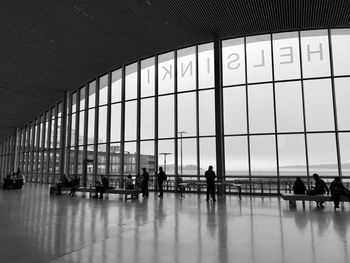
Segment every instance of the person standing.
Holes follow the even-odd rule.
[[[211,194],[213,202],[214,201],[216,201],[215,194],[215,181],[216,175],[214,171],[213,170],[213,166],[210,165],[208,169],[205,173],[206,182],[207,184],[207,188],[206,201],[209,202],[209,195]]]
[[[158,183],[159,193],[158,197],[163,197],[163,182],[167,180],[167,177],[162,167],[159,167],[159,173],[157,175],[157,179]]]
[[[149,195],[148,185],[149,179],[149,175],[145,167],[141,169],[143,170],[142,177],[143,178],[142,185],[142,196],[144,197],[148,197]]]

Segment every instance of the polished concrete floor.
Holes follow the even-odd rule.
[[[243,197],[241,202],[237,196],[227,196],[214,203],[206,203],[203,195],[188,194],[182,199],[172,193],[167,193],[161,200],[152,192],[147,200],[123,201],[122,197],[111,195],[103,200],[90,199],[83,194],[76,197],[62,196],[49,196],[47,185],[26,184],[23,190],[0,191],[0,262],[120,262],[125,263],[158,262],[181,263],[188,262],[199,263],[232,262],[243,263],[248,262],[255,263],[314,262],[341,263],[350,262],[350,230],[350,206],[346,204],[336,213],[330,203],[322,210],[316,209],[315,204],[307,205],[305,210],[300,206],[296,209],[289,209],[287,202],[275,197]]]

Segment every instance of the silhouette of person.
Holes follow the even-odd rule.
[[[125,188],[128,189],[134,189],[135,187],[133,183],[132,176],[130,173],[127,177],[126,181],[125,182]]]
[[[70,196],[74,196],[74,195],[78,188],[80,183],[80,179],[76,174],[73,177],[72,181],[71,179],[71,190],[69,194]]]
[[[305,194],[306,188],[303,182],[300,177],[296,177],[296,179],[293,185],[293,190],[294,194]]]
[[[330,186],[331,197],[334,203],[334,210],[337,208],[339,208],[339,204],[341,197],[341,196],[345,196],[349,198],[349,202],[350,200],[350,193],[348,189],[344,186],[340,179],[340,177],[335,177]]]
[[[135,180],[135,190],[139,192],[143,191],[142,190],[142,182],[141,175],[139,174],[137,174]]]
[[[329,190],[325,182],[320,178],[318,174],[314,173],[313,176],[313,177],[315,181],[314,194],[317,195],[323,195],[326,191],[328,195],[329,194]],[[324,208],[323,203],[325,202],[323,201],[320,202],[316,201],[317,205],[317,207],[322,208]]]
[[[143,177],[142,184],[142,196],[144,197],[148,197],[149,195],[148,185],[149,179],[149,175],[145,167],[141,169],[143,170],[142,177]]]
[[[159,167],[159,173],[155,175],[157,175],[157,179],[158,183],[159,193],[158,197],[163,197],[163,182],[166,181],[167,177],[162,167]]]
[[[95,195],[94,199],[95,198],[98,198],[98,193],[100,199],[103,199],[103,194],[105,191],[105,189],[110,189],[114,188],[109,186],[109,182],[107,177],[103,175],[101,175],[101,184],[100,182],[96,182]]]
[[[208,169],[205,173],[205,175],[207,186],[206,201],[209,202],[209,195],[211,194],[213,202],[214,201],[216,201],[215,194],[215,180],[216,176],[214,171],[213,170],[213,166],[210,165]]]

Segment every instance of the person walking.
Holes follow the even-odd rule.
[[[216,175],[214,171],[213,170],[213,166],[210,165],[208,169],[205,173],[206,182],[207,184],[207,188],[206,201],[209,202],[209,196],[211,193],[212,199],[215,203],[216,200],[215,195],[215,181]]]
[[[167,180],[167,177],[162,167],[159,167],[159,173],[157,175],[157,179],[158,183],[159,193],[158,197],[163,197],[163,182]]]

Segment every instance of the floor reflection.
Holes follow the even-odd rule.
[[[187,193],[185,198],[180,198],[172,193],[166,193],[162,199],[151,193],[149,198],[126,202],[118,196],[108,196],[108,200],[97,200],[84,197],[48,196],[48,186],[27,184],[22,191],[0,191],[0,206],[2,213],[0,220],[0,249],[2,257],[1,262],[162,262],[221,262],[349,262],[349,238],[350,218],[349,205],[345,204],[342,210],[334,212],[331,204],[322,210],[316,209],[312,203],[304,208],[289,209],[288,203],[276,197],[244,197],[240,201],[237,196],[228,196],[220,199],[216,202],[205,202],[205,197]]]

